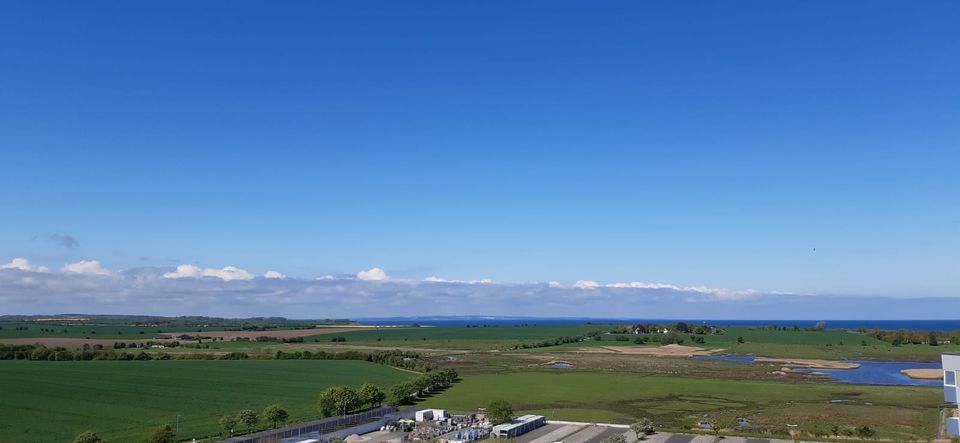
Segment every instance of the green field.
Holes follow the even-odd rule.
[[[532,343],[567,336],[578,336],[597,331],[606,331],[612,329],[615,325],[583,324],[568,324],[562,325],[497,326],[479,327],[430,327],[408,328],[383,328],[344,332],[335,335],[346,339],[346,343],[357,343],[367,345],[414,347],[424,347],[456,349],[494,349],[505,348],[520,343]],[[329,341],[332,335],[317,335],[305,339],[312,340]]]
[[[70,442],[80,431],[93,430],[111,442],[136,442],[152,427],[162,424],[174,425],[177,413],[181,415],[179,437],[185,439],[212,435],[221,431],[216,421],[226,413],[233,413],[242,408],[250,408],[259,411],[271,403],[279,403],[289,410],[292,422],[317,418],[316,403],[318,393],[328,386],[340,384],[356,385],[368,381],[385,387],[416,375],[385,366],[356,361],[264,360],[260,361],[143,361],[115,362],[107,361],[59,362],[0,361],[0,441],[7,443],[28,442]]]
[[[148,339],[171,332],[196,332],[197,330],[212,331],[224,330],[224,327],[189,328],[182,326],[174,328],[167,326],[145,326],[105,324],[74,324],[31,322],[0,322],[0,338],[68,337],[75,338],[106,339]]]
[[[897,346],[854,331],[828,329],[823,331],[791,330],[772,330],[748,327],[724,327],[724,333],[720,334],[698,336],[704,339],[704,344],[694,343],[690,338],[690,334],[681,334],[684,344],[712,349],[723,348],[726,354],[749,354],[772,357],[814,358],[829,359],[866,359],[920,361],[939,361],[941,353],[960,351],[960,345],[955,344],[935,346],[919,344],[905,344]],[[559,347],[542,349],[546,351],[570,350],[586,346],[631,346],[637,337],[646,337],[649,341],[645,346],[657,346],[663,334],[607,334],[586,342],[567,344]],[[743,344],[737,341],[738,337],[743,337]]]
[[[526,372],[466,377],[463,382],[427,401],[425,405],[470,412],[494,399],[508,399],[521,413],[536,413],[560,420],[629,423],[639,417],[648,417],[668,429],[689,429],[702,419],[704,412],[729,411],[751,418],[751,433],[781,434],[787,431],[787,424],[800,424],[800,429],[810,432],[829,429],[831,425],[850,426],[868,425],[880,431],[877,436],[896,440],[932,438],[936,433],[938,406],[943,399],[938,388],[874,386],[816,383],[791,383],[662,376],[647,376],[625,373],[569,372]],[[843,399],[845,403],[829,403]]]

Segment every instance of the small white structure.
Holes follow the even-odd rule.
[[[415,421],[420,422],[427,420],[441,420],[447,418],[447,414],[446,410],[440,409],[426,409],[415,412]]]

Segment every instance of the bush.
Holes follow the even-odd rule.
[[[494,424],[502,424],[511,422],[513,413],[513,407],[509,402],[502,400],[495,400],[489,404],[486,410],[486,414],[489,421]]]
[[[163,425],[151,432],[145,439],[145,443],[176,443],[176,436],[172,428],[168,425]]]
[[[104,440],[95,433],[91,431],[87,431],[80,434],[75,438],[73,443],[106,443],[106,441]]]
[[[621,434],[616,434],[614,435],[609,437],[603,440],[602,443],[626,443],[626,438]]]

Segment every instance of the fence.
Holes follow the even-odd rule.
[[[226,439],[216,443],[274,443],[288,438],[306,436],[312,433],[318,433],[322,436],[373,422],[380,422],[388,414],[397,413],[397,408],[390,406],[385,406],[350,415],[340,416],[296,424],[284,427]],[[372,429],[379,428],[379,424]]]

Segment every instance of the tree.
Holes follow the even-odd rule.
[[[272,422],[275,429],[278,423],[286,422],[289,417],[289,413],[278,404],[272,404],[263,410],[263,415],[265,419]]]
[[[104,440],[95,433],[91,431],[85,431],[80,434],[75,438],[73,443],[106,443],[106,441]]]
[[[413,381],[413,386],[415,387],[418,396],[422,397],[425,392],[429,390],[433,386],[428,376],[421,376]]]
[[[490,403],[487,408],[486,411],[487,418],[494,424],[502,424],[511,422],[513,413],[513,407],[509,402],[502,400],[495,400]]]
[[[351,388],[346,386],[334,386],[323,391],[318,400],[318,405],[321,415],[327,417],[335,414],[344,415],[356,409],[360,406],[360,399],[356,392]]]
[[[637,435],[638,439],[645,439],[645,437],[654,433],[655,429],[653,423],[650,419],[646,418],[642,418],[630,426],[631,430],[633,430]]]
[[[248,432],[253,430],[258,423],[260,419],[259,415],[255,411],[248,409],[240,410],[237,416],[237,421],[243,425],[247,428]]]
[[[403,404],[406,403],[410,395],[415,389],[410,383],[406,382],[401,382],[391,386],[390,390],[392,397],[392,403],[395,405]]]
[[[856,433],[858,437],[865,438],[870,438],[875,437],[876,431],[866,425],[862,425],[856,428]]]
[[[359,387],[357,392],[361,405],[368,405],[372,408],[381,405],[386,397],[385,393],[377,386],[369,383],[365,383]]]
[[[220,418],[219,422],[221,426],[227,434],[228,436],[232,436],[234,431],[237,427],[238,421],[236,416],[227,414]]]
[[[660,339],[662,345],[677,344],[682,344],[684,339],[680,337],[676,330],[671,330]]]
[[[173,430],[169,425],[162,425],[151,432],[145,440],[145,443],[176,443],[176,435]]]
[[[938,346],[939,344],[937,336],[935,332],[931,331],[929,332],[928,341],[929,345],[934,346]]]
[[[743,344],[744,342],[744,340],[742,336],[738,336],[736,340],[738,344]]]

